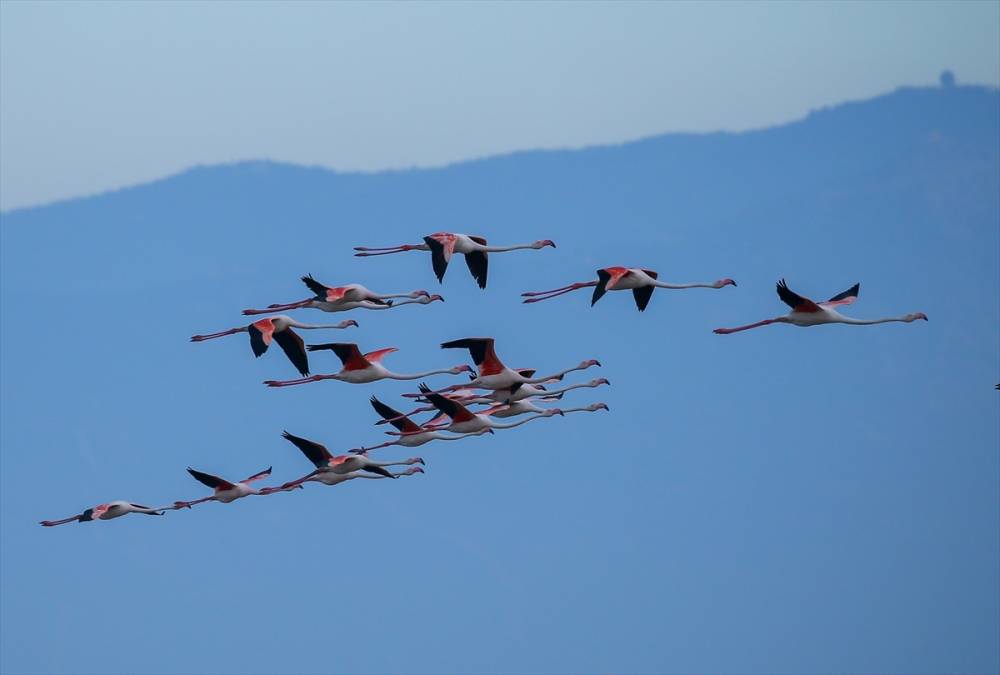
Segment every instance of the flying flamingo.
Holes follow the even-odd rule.
[[[424,460],[419,457],[414,457],[404,460],[392,462],[375,462],[362,453],[347,454],[334,456],[321,444],[296,436],[284,431],[282,436],[294,444],[314,465],[316,469],[310,476],[328,472],[342,475],[357,471],[364,471],[377,474],[387,478],[398,477],[384,467],[404,465],[424,464]]]
[[[425,289],[403,294],[377,294],[358,284],[351,284],[339,287],[329,287],[315,280],[310,274],[300,278],[314,294],[314,297],[291,303],[270,305],[265,309],[247,309],[241,312],[245,315],[265,314],[302,308],[313,308],[328,312],[346,311],[357,308],[376,310],[385,310],[409,304],[428,304],[432,302],[445,300],[439,295],[431,295]],[[392,298],[410,298],[395,303]]]
[[[304,329],[342,329],[352,326],[359,326],[356,320],[346,320],[337,324],[325,325],[303,324],[285,315],[279,315],[259,320],[249,325],[211,334],[191,336],[190,341],[199,342],[244,332],[249,334],[250,344],[255,357],[259,357],[266,352],[272,341],[276,341],[297,370],[304,376],[309,374],[308,358],[302,338],[292,330],[292,327]]]
[[[597,378],[588,382],[574,384],[558,389],[548,390],[540,385],[523,384],[518,383],[507,389],[491,391],[487,394],[481,394],[475,391],[464,389],[442,394],[447,398],[460,402],[464,405],[479,404],[493,405],[498,404],[516,403],[532,398],[539,398],[546,401],[561,399],[564,393],[579,388],[593,388],[603,385],[610,385],[609,381],[604,378]],[[422,406],[406,414],[406,416],[435,410],[434,406]],[[523,408],[519,412],[508,415],[493,415],[497,416],[510,416],[527,412],[540,412],[540,408],[535,409]],[[394,421],[390,419],[384,419],[375,423],[379,425]],[[421,394],[415,394],[420,400],[425,400]],[[403,396],[412,396],[407,393]]]
[[[549,409],[516,422],[510,423],[497,423],[486,415],[473,413],[461,403],[447,398],[431,390],[424,384],[420,384],[420,391],[433,405],[451,420],[450,424],[438,426],[438,429],[459,433],[475,432],[484,429],[507,429],[519,426],[535,419],[546,418],[557,414],[562,415],[562,411],[558,409]],[[413,432],[402,431],[398,432],[385,432],[390,435],[405,436],[423,432]],[[429,429],[430,425],[424,425],[421,429]]]
[[[200,503],[211,501],[217,501],[223,503],[228,503],[250,495],[259,494],[259,490],[250,486],[252,482],[268,477],[271,473],[271,466],[237,483],[233,483],[214,475],[208,474],[188,467],[187,471],[198,481],[215,491],[213,495],[192,501],[175,501],[173,509],[187,508]]]
[[[373,450],[396,445],[407,447],[415,447],[423,445],[433,440],[451,441],[487,433],[493,433],[492,429],[487,427],[468,433],[463,433],[449,436],[437,430],[424,428],[414,423],[406,416],[378,400],[376,397],[372,396],[370,401],[376,412],[384,418],[379,423],[389,422],[397,429],[405,434],[397,440],[369,447],[362,447],[358,451],[363,453]]]
[[[339,474],[328,471],[315,471],[307,475],[274,488],[265,488],[260,491],[262,495],[293,490],[297,488],[301,488],[304,483],[313,481],[332,486],[354,479],[384,479],[386,476],[356,471],[345,474]],[[425,472],[420,466],[411,466],[400,472],[391,472],[394,478],[413,475]]]
[[[632,290],[635,302],[640,312],[645,310],[655,288],[676,289],[701,288],[711,288],[718,289],[728,285],[736,286],[736,281],[726,278],[710,283],[671,284],[658,281],[658,273],[648,269],[617,267],[608,267],[597,270],[598,280],[574,283],[567,286],[547,291],[522,293],[522,297],[526,297],[525,303],[533,303],[553,298],[586,287],[595,287],[592,297],[592,306],[609,290]]]
[[[521,400],[523,401],[512,402],[508,404],[502,403],[493,406],[488,409],[477,411],[477,414],[486,415],[498,418],[505,418],[512,417],[528,413],[544,413],[547,409],[536,406],[530,400]],[[561,412],[565,414],[573,412],[593,412],[600,409],[609,410],[608,406],[603,403],[595,403],[584,407],[568,408],[560,408]],[[434,420],[427,423],[433,424]]]
[[[355,247],[356,255],[360,257],[384,255],[414,250],[423,251],[431,251],[433,269],[438,281],[442,281],[453,253],[464,254],[468,269],[482,290],[487,286],[488,263],[488,253],[496,253],[524,249],[540,249],[548,246],[555,247],[553,240],[541,240],[528,244],[521,244],[503,247],[490,246],[484,237],[442,232],[423,237],[424,244],[403,245],[383,248]]]
[[[837,312],[834,307],[852,304],[858,297],[860,284],[856,284],[849,289],[836,295],[824,302],[817,303],[790,290],[783,279],[777,283],[776,287],[779,298],[793,310],[787,315],[733,328],[719,328],[712,331],[717,334],[729,334],[775,323],[787,323],[802,327],[833,323],[840,323],[854,325],[868,325],[891,322],[904,322],[909,323],[919,319],[927,321],[927,316],[920,312],[908,314],[897,318],[887,318],[872,320],[861,320],[849,318]]]
[[[458,374],[464,372],[471,372],[471,368],[464,364],[445,369],[437,369],[414,374],[398,374],[390,371],[381,365],[381,360],[387,355],[398,350],[394,348],[387,348],[363,354],[355,343],[331,343],[330,344],[310,345],[306,348],[310,351],[331,350],[342,360],[343,368],[338,373],[312,376],[294,380],[280,381],[269,380],[264,383],[270,387],[283,387],[330,379],[351,383],[369,383],[384,379],[407,380],[417,379],[434,374]]]
[[[59,525],[71,522],[86,522],[96,520],[108,520],[116,518],[132,513],[163,516],[163,509],[156,509],[125,501],[117,500],[89,508],[77,515],[59,520],[46,520],[40,521],[41,525],[48,527]]]
[[[598,360],[583,361],[578,365],[548,376],[532,378],[507,367],[500,361],[495,352],[493,338],[466,338],[443,343],[440,346],[445,349],[456,348],[464,348],[468,349],[478,369],[478,377],[463,385],[452,385],[436,392],[440,393],[464,387],[475,387],[495,390],[508,389],[517,383],[526,384],[534,384],[546,382],[555,379],[561,379],[563,375],[578,370],[584,370],[593,366],[602,366]]]

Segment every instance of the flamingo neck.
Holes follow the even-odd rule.
[[[671,289],[707,288],[717,288],[718,286],[714,283],[699,283],[677,284],[673,284],[655,281],[652,285],[658,288]]]
[[[518,244],[514,245],[501,247],[497,246],[485,246],[479,249],[480,250],[486,252],[502,252],[534,248],[533,244]]]
[[[909,322],[906,317],[893,317],[868,320],[855,319],[843,316],[839,316],[835,322],[852,325],[870,325],[893,322]]]
[[[438,370],[434,370],[412,374],[400,374],[388,371],[387,371],[385,377],[396,380],[411,380],[418,379],[432,375],[450,373],[450,369],[440,369]]]
[[[506,429],[516,427],[524,424],[533,420],[549,416],[542,414],[533,414],[519,421],[510,423],[491,423],[492,428]]]

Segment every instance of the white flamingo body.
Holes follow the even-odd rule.
[[[509,246],[492,246],[481,236],[444,232],[436,232],[423,238],[423,244],[406,244],[399,246],[381,248],[355,247],[356,256],[362,257],[384,255],[414,250],[431,252],[433,269],[437,278],[441,283],[453,254],[463,254],[470,272],[481,288],[486,288],[488,272],[488,254],[527,249],[539,249],[549,246],[556,247],[552,240],[540,240],[526,244],[517,244]]]
[[[564,414],[560,409],[548,409],[519,421],[511,423],[499,423],[491,419],[487,414],[470,412],[462,403],[450,399],[429,389],[426,385],[420,384],[420,390],[430,403],[450,419],[450,423],[434,426],[430,424],[424,425],[423,429],[433,428],[458,433],[474,433],[489,430],[514,428],[533,420]],[[391,435],[406,436],[415,432],[399,431],[401,432],[385,432]]]
[[[41,525],[49,527],[72,522],[87,522],[95,520],[109,520],[121,517],[130,513],[163,516],[163,509],[156,509],[122,500],[115,500],[92,507],[77,515],[59,520],[51,520],[40,521]]]
[[[540,377],[526,377],[524,373],[509,368],[500,361],[495,352],[493,338],[466,338],[440,344],[442,348],[464,348],[468,349],[479,371],[476,378],[462,385],[453,385],[442,390],[446,391],[471,387],[495,390],[509,389],[515,385],[536,384],[560,379],[567,373],[601,365],[599,361],[592,359],[556,373]]]
[[[578,282],[562,287],[546,291],[521,293],[526,298],[523,303],[534,303],[553,298],[583,288],[594,287],[591,304],[592,306],[608,291],[632,290],[637,309],[641,312],[645,310],[656,288],[679,290],[695,288],[708,288],[719,289],[729,285],[736,286],[736,282],[728,277],[709,283],[697,283],[675,284],[659,281],[657,272],[649,269],[612,266],[597,270],[597,281]]]
[[[322,444],[300,437],[295,436],[285,431],[282,435],[287,440],[294,444],[313,464],[316,468],[312,475],[331,473],[339,475],[345,475],[357,471],[362,471],[378,474],[385,477],[392,478],[397,477],[385,468],[391,466],[408,466],[416,464],[424,464],[424,460],[419,457],[414,457],[404,460],[388,462],[378,462],[371,459],[364,454],[333,455]]]
[[[780,299],[790,307],[792,311],[785,315],[733,328],[719,328],[712,331],[717,334],[730,334],[777,323],[784,323],[802,327],[808,327],[825,324],[870,325],[893,322],[910,323],[917,320],[927,320],[926,314],[919,312],[908,314],[898,317],[892,317],[870,320],[855,319],[839,313],[834,307],[851,305],[858,299],[860,284],[856,284],[849,289],[832,297],[826,301],[817,303],[790,290],[782,278],[775,286]]]
[[[383,443],[375,446],[358,449],[362,453],[381,448],[396,445],[407,447],[417,447],[434,440],[451,441],[492,432],[490,428],[482,428],[469,433],[461,433],[454,435],[448,435],[436,429],[417,425],[404,415],[378,400],[375,396],[371,396],[370,402],[377,413],[384,419],[379,422],[389,422],[403,434],[395,441]]]
[[[387,476],[357,471],[345,474],[341,474],[330,471],[318,471],[275,488],[269,488],[261,491],[261,494],[271,494],[276,492],[289,491],[299,488],[307,482],[317,482],[329,486],[334,486],[355,479],[383,479]],[[425,471],[419,466],[412,466],[401,472],[392,472],[393,477],[400,477],[414,475]]]
[[[318,345],[309,345],[306,350],[311,351],[329,350],[334,352],[342,362],[343,368],[337,374],[315,375],[294,380],[282,381],[269,380],[264,383],[270,387],[283,387],[332,379],[354,384],[366,384],[384,379],[405,380],[418,379],[436,374],[458,374],[464,372],[471,372],[471,368],[465,364],[443,369],[438,369],[411,374],[401,374],[390,371],[381,364],[381,360],[390,353],[397,351],[397,348],[387,348],[363,354],[355,343],[331,343]]]
[[[270,476],[272,468],[270,467],[241,481],[234,483],[214,475],[205,473],[188,467],[187,471],[191,476],[204,485],[213,489],[213,496],[190,501],[178,501],[174,503],[173,509],[190,508],[194,505],[210,501],[217,501],[223,503],[229,503],[248,496],[259,494],[259,490],[249,484]]]

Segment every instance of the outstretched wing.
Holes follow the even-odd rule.
[[[393,347],[394,348],[386,348],[370,352],[363,355],[363,358],[370,363],[379,363],[386,356],[391,353],[398,351],[398,349]]]
[[[309,369],[308,358],[304,343],[302,338],[290,328],[287,328],[274,334],[274,339],[279,345],[291,362],[303,377],[309,375]]]
[[[330,452],[321,444],[299,437],[293,435],[283,430],[282,437],[291,442],[318,468],[327,466],[332,456]]]
[[[820,311],[820,307],[816,303],[809,299],[799,295],[789,289],[784,279],[782,279],[776,284],[776,289],[780,299],[796,312],[809,313]]]
[[[255,357],[259,357],[266,352],[272,340],[274,329],[273,319],[267,318],[255,322],[249,326],[247,330],[249,335],[251,347]]]
[[[363,370],[371,365],[361,353],[357,345],[353,343],[324,343],[326,344],[310,345],[306,347],[308,351],[330,350],[334,352],[342,362],[345,370]]]
[[[329,288],[316,280],[310,274],[305,276],[301,277],[301,281],[313,292],[318,299],[325,300]]]
[[[372,406],[379,415],[397,429],[402,432],[408,433],[419,432],[421,428],[413,422],[407,417],[403,416],[400,412],[379,401],[374,395],[370,400]]]
[[[485,289],[487,284],[488,266],[488,253],[485,251],[475,251],[465,254],[466,262],[470,272],[475,279],[481,289]],[[477,236],[468,236],[472,241],[485,247],[489,244],[485,238]]]
[[[421,383],[419,387],[420,391],[424,394],[428,402],[435,406],[438,410],[447,415],[455,422],[466,421],[474,419],[474,415],[462,404],[432,391],[426,384]]]
[[[466,338],[443,343],[441,343],[441,348],[467,348],[474,362],[478,368],[480,376],[486,376],[496,374],[502,371],[505,367],[496,355],[494,348],[494,338]]]
[[[454,246],[454,242],[445,243],[431,236],[422,238],[430,250],[432,255],[432,264],[434,272],[439,281],[442,282],[452,254]]]
[[[645,310],[655,289],[653,286],[642,286],[644,287],[634,288],[632,291],[637,308],[641,313]]]
[[[270,475],[272,471],[272,467],[269,466],[266,470],[261,471],[241,481],[241,483],[248,484],[255,481],[265,478]]]
[[[826,302],[818,303],[822,306],[830,306],[847,305],[851,304],[857,300],[859,294],[860,284],[857,283],[849,289],[832,297]]]
[[[232,483],[221,478],[213,475],[198,471],[188,467],[187,470],[189,474],[204,485],[213,489],[217,489],[226,490],[235,487]]]

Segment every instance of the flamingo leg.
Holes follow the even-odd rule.
[[[209,497],[203,498],[192,501],[175,501],[173,506],[170,508],[177,510],[183,508],[190,508],[195,505],[216,499],[213,495]]]
[[[39,522],[43,526],[49,527],[63,524],[80,520],[80,514],[75,516],[58,520],[45,520]]]
[[[384,255],[412,250],[419,250],[420,247],[425,245],[401,245],[399,246],[377,248],[379,247],[354,247],[354,251],[360,251],[354,255],[360,257],[366,257],[371,256]]]
[[[357,449],[358,454],[364,454],[370,451],[386,447],[398,445],[400,443],[397,441],[390,442],[385,442],[374,446],[364,447]],[[350,452],[355,452],[355,450],[351,450]]]
[[[563,287],[547,291],[533,292],[528,292],[522,293],[522,297],[529,298],[523,301],[525,303],[531,303],[549,299],[583,288],[596,286],[599,283],[596,281],[579,282]]]
[[[380,425],[403,419],[412,415],[435,410],[434,406],[426,406],[417,408],[410,412],[388,419],[382,419],[376,422],[375,425]]]
[[[771,324],[779,321],[779,319],[769,319],[750,324],[733,328],[719,328],[712,330],[716,334],[729,334],[747,330]]]
[[[190,341],[194,342],[198,342],[230,335],[245,331],[246,327],[239,327],[241,328],[236,328],[211,334],[201,335],[195,335],[190,338]]]
[[[308,306],[313,300],[312,298],[292,303],[282,304],[274,304],[270,305],[265,309],[246,309],[242,311],[242,315],[253,315],[274,313],[284,311],[301,308]]]
[[[269,387],[281,387],[290,386],[320,381],[326,379],[332,379],[336,377],[333,375],[313,375],[313,376],[291,380],[280,381],[272,380],[264,381],[264,384]]]

